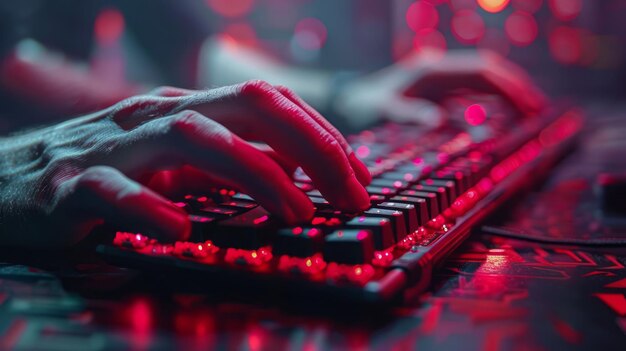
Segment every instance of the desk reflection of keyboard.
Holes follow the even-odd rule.
[[[372,207],[363,213],[349,214],[334,210],[303,171],[295,171],[294,183],[308,195],[316,208],[315,218],[299,227],[284,227],[249,196],[226,189],[216,189],[206,194],[187,195],[176,204],[188,211],[194,229],[190,241],[164,244],[138,233],[117,232],[112,245],[100,245],[98,251],[113,263],[174,277],[186,276],[190,279],[219,281],[223,289],[235,288],[236,282],[246,281],[245,286],[269,287],[298,295],[319,294],[354,302],[376,303],[396,300],[410,287],[425,288],[430,280],[432,269],[467,237],[471,228],[515,192],[549,169],[566,150],[581,129],[582,119],[579,112],[573,111],[519,120],[502,116],[488,119],[479,126],[458,122],[434,129],[405,124],[389,123],[348,138],[354,149],[370,170],[374,179],[367,189],[371,197]]]

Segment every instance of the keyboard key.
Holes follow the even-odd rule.
[[[322,197],[314,196],[309,196],[309,198],[313,204],[317,209],[328,209],[332,208],[332,207],[327,200]]]
[[[412,204],[408,203],[396,202],[384,202],[377,205],[376,204],[376,208],[387,209],[395,210],[404,213],[406,228],[407,233],[411,233],[419,228],[419,216],[416,207]],[[399,240],[397,235],[395,240]],[[424,207],[425,212],[426,214],[426,210]]]
[[[398,190],[396,188],[390,187],[385,187],[371,186],[371,185],[366,187],[367,192],[371,195],[392,196],[396,194]]]
[[[364,216],[371,216],[387,218],[391,223],[395,237],[395,243],[407,236],[407,228],[405,216],[403,212],[397,210],[374,207],[364,212]]]
[[[440,213],[439,209],[438,198],[436,194],[434,193],[416,190],[406,190],[402,192],[401,191],[400,195],[412,197],[422,198],[422,199],[426,200],[429,218],[434,218]],[[421,223],[423,225],[425,224]],[[398,200],[393,200],[396,201]]]
[[[241,193],[237,193],[233,195],[232,194],[231,199],[235,200],[239,200],[250,201],[254,202],[254,199],[249,196],[249,195]]]
[[[281,229],[277,234],[273,244],[273,253],[276,255],[287,255],[297,257],[308,257],[322,251],[324,240],[323,232],[317,228],[308,228],[297,227],[290,229]]]
[[[375,247],[374,242],[374,238],[371,232],[366,230],[338,230],[326,236],[324,247],[324,259],[328,262],[334,262],[346,264],[354,264],[369,263],[374,256]]]
[[[380,179],[375,179],[369,184],[373,186],[400,189],[408,188],[409,184],[408,182],[404,180],[400,180],[386,179],[378,178]]]
[[[258,204],[254,202],[250,201],[232,200],[228,201],[226,201],[219,204],[221,206],[230,207],[241,210],[241,211],[248,210],[252,209],[258,206]]]
[[[268,244],[268,233],[277,226],[277,223],[271,219],[269,214],[263,207],[259,206],[243,214],[220,221],[220,227],[206,231],[206,239],[212,241],[216,246],[222,247],[252,250]]]
[[[202,213],[206,213],[215,216],[219,218],[224,218],[231,217],[238,214],[239,212],[238,210],[228,207],[224,207],[211,205],[207,205],[198,210]]]
[[[322,197],[323,199],[323,195],[321,194],[319,190],[312,190],[305,193],[309,196]]]
[[[438,180],[430,178],[420,182],[421,185],[428,186],[441,187],[445,189],[447,194],[448,200],[448,204],[450,204],[457,198],[457,194],[455,183],[454,181],[446,180]]]
[[[422,175],[415,172],[400,172],[396,171],[392,172],[382,173],[380,177],[384,179],[397,180],[409,182],[413,182],[418,180],[418,178]]]
[[[422,226],[426,224],[430,218],[427,200],[422,198],[408,196],[404,196],[400,195],[400,196],[391,197],[390,201],[407,204],[413,205],[416,209],[418,222],[418,226]]]
[[[214,224],[216,220],[216,217],[208,215],[189,215],[189,219],[192,225],[191,232],[191,238],[195,241],[201,241],[205,240],[205,234],[209,229],[214,227]]]
[[[375,248],[378,250],[383,250],[393,245],[395,240],[391,223],[389,219],[380,217],[373,217],[359,216],[345,223],[345,228],[349,229],[364,230],[370,231],[373,236]]]
[[[445,209],[449,207],[449,203],[448,195],[446,191],[443,187],[431,186],[427,186],[419,184],[412,187],[414,189],[420,191],[434,193],[437,197],[439,213],[443,212]]]

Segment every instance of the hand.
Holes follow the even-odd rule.
[[[159,89],[152,94],[127,99],[105,110],[44,129],[5,139],[0,144],[0,201],[1,231],[0,244],[36,247],[62,247],[79,241],[96,225],[103,222],[125,230],[149,233],[164,241],[183,240],[189,236],[190,224],[186,215],[162,196],[177,193],[204,191],[215,186],[224,186],[242,191],[254,197],[262,206],[291,224],[310,219],[314,209],[308,198],[297,188],[280,164],[298,165],[308,174],[325,197],[338,208],[347,211],[359,211],[369,207],[369,198],[363,186],[371,180],[368,170],[356,157],[341,134],[320,115],[286,88],[272,86],[261,81],[250,82],[206,91],[191,91],[168,87]],[[271,148],[269,155],[246,141],[251,139],[266,142]],[[277,155],[287,162],[277,162],[270,155]]]
[[[382,116],[393,120],[418,122],[429,125],[439,125],[446,119],[446,112],[437,104],[448,96],[462,89],[478,93],[497,95],[506,101],[522,115],[530,115],[538,113],[545,105],[546,99],[542,92],[533,84],[529,76],[517,65],[490,51],[457,51],[448,53],[443,56],[431,53],[413,55],[393,65],[346,86],[337,101],[337,109],[344,115],[357,115],[364,119],[374,119]]]

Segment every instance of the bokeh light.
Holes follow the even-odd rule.
[[[225,17],[239,17],[243,16],[247,14],[251,11],[254,4],[254,0],[206,0],[206,2],[211,9],[217,13]]]
[[[486,112],[484,108],[479,104],[472,104],[465,109],[464,117],[467,123],[474,126],[477,126],[485,122],[486,118]]]
[[[224,29],[222,33],[228,35],[232,39],[234,39],[237,43],[252,46],[256,45],[258,41],[257,35],[255,30],[251,24],[247,22],[237,22],[235,23],[229,23]]]
[[[582,43],[581,32],[579,29],[565,26],[558,26],[551,31],[548,38],[549,48],[551,55],[557,62],[570,65],[575,64],[581,59],[582,53]]]
[[[116,42],[121,36],[124,30],[125,22],[122,14],[117,9],[105,9],[97,15],[94,26],[94,33],[97,41],[101,44],[110,44]]]
[[[484,10],[488,12],[495,13],[499,12],[506,8],[509,2],[509,0],[477,0],[478,5]]]
[[[509,15],[505,22],[505,32],[512,44],[519,46],[528,46],[537,38],[538,32],[538,26],[533,16],[525,12],[520,11],[516,11],[510,15]]]
[[[485,32],[485,25],[481,16],[473,10],[459,10],[453,15],[451,25],[453,34],[457,40],[459,42],[463,44],[476,44],[483,36]]]
[[[435,28],[437,25],[439,20],[439,16],[437,11],[434,6],[430,3],[425,1],[416,1],[409,6],[406,13],[406,21],[408,26],[415,32],[428,28]]]
[[[429,29],[424,29],[416,33],[413,42],[414,48],[418,51],[426,50],[445,51],[447,46],[446,39],[442,33],[435,29],[427,28]]]
[[[510,41],[501,30],[494,28],[490,28],[485,31],[485,33],[480,41],[477,46],[481,49],[487,49],[498,53],[503,56],[507,56],[509,54],[511,47]]]
[[[554,16],[556,18],[562,21],[569,21],[575,19],[581,13],[582,7],[582,0],[548,0],[548,5]]]
[[[304,18],[296,24],[294,32],[294,39],[298,45],[307,50],[319,50],[325,44],[327,37],[327,30],[325,25],[317,18]]]

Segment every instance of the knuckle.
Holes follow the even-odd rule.
[[[174,107],[175,102],[157,96],[143,95],[139,95],[124,100],[115,105],[112,112],[112,115],[115,120],[119,122],[123,121],[127,119],[141,115],[154,115],[167,113],[169,111]]]
[[[241,94],[246,97],[255,98],[261,96],[266,96],[274,91],[274,87],[266,81],[260,80],[250,80],[245,82],[241,86]]]

